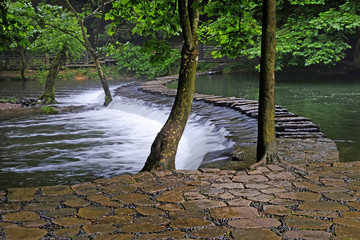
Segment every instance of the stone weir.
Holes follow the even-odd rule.
[[[275,114],[276,135],[277,139],[279,154],[281,160],[293,163],[320,162],[334,162],[339,161],[339,154],[335,142],[325,136],[321,131],[319,126],[313,123],[310,119],[303,117],[297,115],[280,106],[276,105]],[[194,93],[194,101],[200,101],[217,106],[221,106],[230,108],[241,114],[244,114],[251,118],[257,119],[258,115],[258,101],[254,100],[247,100],[243,98],[218,96]],[[139,90],[147,93],[156,94],[163,96],[172,97],[176,96],[176,90],[167,88],[166,85],[177,80],[179,76],[176,75],[172,76],[160,77],[152,81],[144,82],[139,88]],[[235,144],[235,149],[232,155],[241,157],[241,153],[245,150],[240,146]],[[198,76],[208,74],[206,73],[198,73]]]

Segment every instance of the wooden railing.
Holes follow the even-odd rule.
[[[42,55],[31,55],[26,58],[26,69],[33,69],[48,68],[55,57],[55,54],[46,54]],[[211,53],[217,49],[213,46],[205,46],[201,45],[199,48],[199,62],[211,62],[226,63],[234,61],[233,59],[229,59],[226,57],[214,59]],[[21,68],[21,62],[22,60],[20,55],[0,55],[0,70],[17,70]],[[68,61],[65,66],[71,68],[91,67],[95,67],[94,62],[91,55],[86,51],[79,61]],[[115,64],[116,60],[110,57],[105,56],[100,58],[102,64]]]
[[[212,56],[212,52],[220,49],[213,46],[200,45],[199,48],[199,62],[204,62],[208,63],[212,62],[225,63],[234,62],[234,59],[231,59],[225,56],[225,57],[213,59],[215,58]]]
[[[55,58],[55,54],[46,54],[42,55],[32,55],[28,56],[25,60],[26,69],[34,69],[49,68],[52,62]],[[21,62],[22,60],[20,55],[0,55],[0,70],[16,70],[21,68]],[[85,52],[81,59],[77,61],[67,61],[65,66],[70,68],[91,67],[95,67],[94,62],[92,58],[89,53]],[[107,65],[109,64],[113,64],[117,61],[110,57],[101,57],[100,62]]]

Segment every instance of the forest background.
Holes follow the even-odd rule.
[[[277,71],[329,71],[336,72],[360,70],[360,5],[358,1],[297,0],[277,0],[277,46],[276,67]],[[116,68],[106,71],[118,77],[132,77],[146,79],[177,73],[180,59],[179,48],[182,41],[179,27],[173,24],[154,20],[156,8],[162,11],[174,11],[174,1],[163,1],[167,9],[162,6],[149,6],[149,11],[140,18],[136,15],[143,14],[130,9],[130,4],[136,4],[136,1],[119,1],[118,5],[108,4],[114,1],[70,1],[83,19],[88,39],[100,55],[107,55],[116,59]],[[67,10],[63,1],[14,1],[16,2],[2,2],[0,26],[3,30],[0,34],[0,49],[2,55],[20,55],[25,58],[33,54],[54,54],[61,49],[67,49],[69,57],[75,60],[81,57],[85,49],[77,39],[81,38],[81,32],[73,15]],[[225,0],[223,1],[203,1],[199,27],[199,40],[202,45],[214,46],[213,56],[217,58],[226,57],[236,59],[225,67],[225,71],[255,71],[259,64],[261,36],[261,1],[243,1]],[[218,63],[200,63],[198,71],[214,68]],[[145,31],[138,26],[151,24],[152,20],[157,29]],[[44,72],[39,71],[37,77],[45,76]],[[82,71],[91,75],[91,71]]]

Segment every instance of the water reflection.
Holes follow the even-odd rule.
[[[310,118],[314,123],[319,124],[323,132],[330,138],[336,142],[340,152],[341,161],[355,161],[360,160],[360,113],[359,109],[360,103],[360,75],[336,75],[332,76],[311,74],[297,73],[299,74],[277,74],[276,95],[276,104],[281,105],[296,114]],[[258,87],[259,77],[256,75],[212,75],[208,76],[199,77],[196,82],[196,92],[217,95],[242,97],[248,99],[258,99]]]

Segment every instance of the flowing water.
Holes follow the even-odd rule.
[[[336,142],[340,153],[340,161],[360,161],[360,75],[324,75],[300,73],[295,74],[277,74],[276,79],[276,104],[280,105],[286,108],[290,111],[298,115],[307,117],[320,126],[323,133]],[[232,75],[212,75],[200,77],[196,80],[196,92],[201,93],[225,96],[233,96],[258,100],[258,87],[259,77],[257,74],[253,75]]]
[[[0,190],[11,187],[63,184],[70,184],[139,171],[142,167],[150,150],[150,145],[167,118],[173,99],[137,92],[137,82],[110,82],[115,100],[106,108],[102,106],[104,96],[98,81],[71,81],[67,80],[58,82],[56,93],[60,112],[54,115],[47,115],[37,111],[10,111],[0,113]],[[358,76],[332,76],[300,75],[277,75],[276,103],[299,115],[309,117],[314,123],[319,124],[323,132],[337,143],[342,161],[359,161],[360,151],[360,80]],[[177,169],[194,169],[203,163],[227,161],[234,142],[244,145],[256,145],[256,121],[226,108],[195,102],[188,124],[179,147],[176,163]],[[258,99],[258,76],[224,75],[213,75],[198,78],[196,84],[197,92],[217,95],[242,97],[248,99]],[[39,81],[28,81],[24,83],[19,81],[0,80],[0,97],[38,97],[42,91]]]
[[[101,177],[109,177],[122,174],[138,172],[144,164],[150,150],[151,143],[165,122],[170,111],[172,99],[142,93],[137,91],[137,83],[119,82],[111,82],[111,88],[114,95],[114,101],[107,107],[102,106],[104,95],[98,83],[90,81],[79,82],[66,80],[59,82],[56,92],[58,103],[57,107],[62,110],[57,114],[47,115],[37,111],[0,112],[0,189],[12,187],[63,184],[72,184],[91,180]],[[178,153],[176,157],[176,169],[196,169],[203,162],[219,161],[227,159],[235,140],[247,144],[254,144],[256,136],[256,122],[235,112],[229,109],[215,108],[206,104],[195,104],[187,126],[179,145]],[[38,97],[41,91],[41,86],[37,81],[19,82],[2,80],[0,84],[0,97],[20,96],[25,97]],[[229,131],[241,133],[233,135]]]

